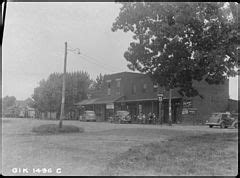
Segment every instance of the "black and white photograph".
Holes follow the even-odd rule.
[[[240,40],[239,15],[240,5],[236,2],[154,2],[142,0],[138,2],[128,1],[89,2],[6,0],[2,3],[2,19],[1,120],[1,135],[2,139],[1,156],[1,175],[6,176],[234,176],[238,176],[238,127],[239,104],[238,86],[240,72],[239,68]]]

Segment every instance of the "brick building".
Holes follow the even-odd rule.
[[[76,104],[81,115],[84,110],[95,110],[98,121],[106,121],[110,117],[118,110],[128,110],[132,116],[137,116],[140,112],[147,114],[150,112],[155,113],[158,117],[160,108],[162,118],[165,123],[168,121],[168,101],[169,93],[161,88],[156,84],[154,84],[149,76],[143,74],[128,72],[122,72],[104,76],[103,88],[98,91],[89,92],[89,98]],[[196,108],[197,111],[194,117],[196,121],[201,122],[205,121],[212,112],[224,112],[227,108],[229,95],[228,92],[228,81],[226,81],[224,85],[209,85],[205,82],[194,82],[194,85],[204,97],[204,99],[199,98],[201,97],[185,98],[181,97],[176,90],[173,90],[172,95],[172,115],[173,123],[186,122],[191,122],[193,116],[189,114],[189,108]],[[158,93],[163,93],[163,99],[159,108]]]

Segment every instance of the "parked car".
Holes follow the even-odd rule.
[[[94,111],[86,110],[88,111],[84,111],[84,113],[82,117],[82,120],[85,121],[95,121],[96,123],[96,115]]]
[[[115,121],[118,121],[120,123],[131,123],[132,122],[131,119],[130,113],[127,111],[117,111],[115,117]]]
[[[220,126],[220,128],[234,127],[236,128],[238,127],[238,123],[237,119],[233,118],[235,117],[232,117],[230,113],[213,113],[209,119],[209,120],[206,121],[206,125],[208,125],[211,129],[214,126]]]
[[[235,128],[238,128],[239,123],[238,120],[238,113],[232,113],[231,115],[235,120],[233,124]]]

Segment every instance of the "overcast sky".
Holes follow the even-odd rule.
[[[83,70],[89,73],[93,80],[100,73],[107,74],[125,71],[130,71],[127,67],[127,62],[123,56],[123,54],[127,49],[131,40],[131,34],[120,31],[114,32],[111,31],[112,24],[118,15],[121,5],[111,2],[103,2],[99,3],[95,2],[83,3],[66,3],[62,2],[54,3],[23,3],[7,3],[7,9],[3,41],[2,68],[3,96],[9,95],[14,96],[19,100],[25,99],[31,96],[35,87],[37,87],[40,80],[48,77],[51,72],[63,72],[64,46],[64,41],[68,42],[69,47],[74,48],[79,48],[83,55],[79,55],[68,52],[67,71],[72,71]],[[230,98],[236,99],[238,89],[237,80],[234,79],[230,81]]]

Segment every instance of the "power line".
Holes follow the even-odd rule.
[[[86,57],[87,57],[95,61],[97,61],[97,59],[91,56],[84,54],[80,53],[83,55]],[[108,66],[110,66],[108,67],[114,68],[118,70],[120,70],[115,66],[114,66],[107,64],[103,64]],[[105,61],[103,59],[99,58],[100,59],[103,61]]]
[[[106,67],[105,65],[94,62],[96,61],[91,60],[88,58],[82,55],[80,56],[85,59],[87,60],[85,61],[87,61],[98,66],[102,68],[106,68],[104,69],[109,70],[113,72],[115,72],[111,69]]]
[[[81,53],[79,48],[73,48],[69,46],[68,47],[68,51],[69,51],[75,54],[80,54],[81,56],[82,57],[93,64],[97,65],[98,66],[106,69],[107,70],[111,69],[110,70],[110,71],[115,72],[112,70],[114,67],[114,69],[122,71],[121,70],[123,69],[120,69],[115,66],[110,65],[105,63],[106,64],[102,63],[99,63],[99,60],[98,62],[97,58],[90,56],[84,53],[83,55],[82,51]],[[100,58],[103,62],[104,60]]]

